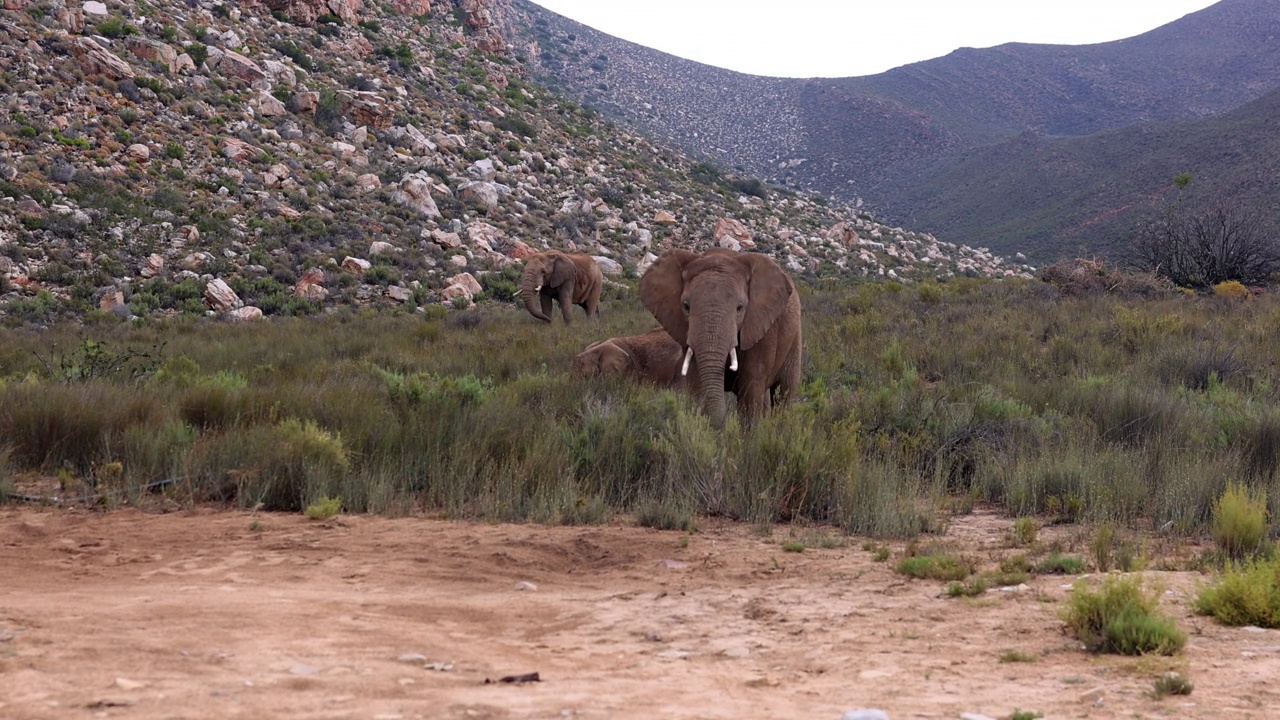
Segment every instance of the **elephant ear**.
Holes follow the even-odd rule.
[[[620,374],[625,373],[630,361],[630,357],[622,348],[611,342],[608,342],[600,346],[599,365],[602,374]]]
[[[688,323],[682,309],[681,302],[684,281],[683,272],[686,265],[699,256],[691,251],[677,249],[664,252],[645,273],[640,282],[640,292],[642,303],[654,316],[672,338],[683,347],[687,343]]]
[[[761,340],[782,314],[794,289],[791,279],[774,260],[763,255],[751,253],[740,254],[738,260],[747,267],[749,276],[748,289],[748,305],[740,331],[739,344],[742,349],[749,349]]]
[[[557,287],[574,280],[576,276],[573,264],[566,256],[558,252],[551,252],[546,255],[546,278],[543,285]]]

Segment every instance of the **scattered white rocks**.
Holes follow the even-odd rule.
[[[889,715],[882,710],[871,708],[873,709],[859,709],[846,711],[842,716],[841,720],[890,720]]]

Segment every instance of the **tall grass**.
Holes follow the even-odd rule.
[[[911,293],[886,283],[802,290],[805,318],[805,365],[799,401],[746,425],[736,417],[716,432],[685,395],[611,378],[574,379],[566,373],[573,356],[595,339],[643,332],[656,324],[631,294],[612,302],[603,321],[545,325],[509,306],[411,316],[345,311],[329,316],[236,325],[189,320],[0,333],[0,431],[13,473],[67,471],[93,483],[100,467],[119,462],[126,493],[158,479],[176,478],[183,499],[295,510],[324,497],[341,497],[348,512],[432,511],[452,516],[576,523],[602,522],[613,512],[634,512],[655,526],[688,527],[696,513],[760,522],[822,522],[869,535],[909,537],[937,526],[941,509],[990,500],[1014,515],[1042,514],[1058,522],[1090,521],[1128,527],[1167,525],[1185,534],[1208,532],[1214,504],[1231,478],[1247,479],[1277,509],[1280,421],[1276,357],[1280,355],[1280,301],[1263,294],[1242,305],[1185,297],[1151,300],[1059,297],[1040,283],[959,280]],[[156,354],[154,372],[81,377],[53,374],[40,358],[87,339],[105,354],[129,348]]]

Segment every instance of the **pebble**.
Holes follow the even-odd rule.
[[[1104,697],[1104,689],[1101,687],[1097,687],[1086,692],[1079,696],[1079,702],[1087,704],[1102,704]]]
[[[882,710],[876,709],[858,709],[846,711],[840,720],[889,720],[888,714]]]
[[[527,581],[520,581],[515,584],[514,589],[517,591],[537,591],[537,584]]]
[[[751,652],[750,649],[744,646],[740,646],[729,648],[724,650],[721,654],[727,657],[736,658],[744,658],[750,656]]]
[[[132,680],[120,677],[116,677],[114,684],[117,688],[124,690],[136,690],[146,687],[146,683]]]
[[[452,662],[434,662],[424,665],[424,669],[443,672],[452,670],[454,666]]]
[[[1265,633],[1266,629],[1256,626],[1244,626],[1240,628],[1243,632],[1257,633]]]
[[[426,656],[420,653],[406,653],[399,656],[397,660],[401,662],[410,663],[424,662],[428,659]]]
[[[983,714],[977,713],[965,712],[960,714],[960,720],[996,720],[993,718]]]
[[[320,673],[321,668],[317,666],[304,664],[299,664],[290,668],[289,673],[293,675],[305,676]]]

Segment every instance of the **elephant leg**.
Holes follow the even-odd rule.
[[[559,304],[560,304],[564,321],[567,325],[572,323],[572,309],[574,306],[572,299],[572,287],[567,285],[561,285],[558,290],[559,294]]]
[[[740,373],[737,385],[734,389],[737,408],[745,420],[749,421],[760,416],[769,409],[770,390],[766,380],[759,373],[751,373],[744,368],[744,372]]]
[[[800,353],[793,353],[784,363],[779,373],[777,381],[773,387],[774,403],[775,407],[787,404],[797,397],[800,389],[802,373]]]

